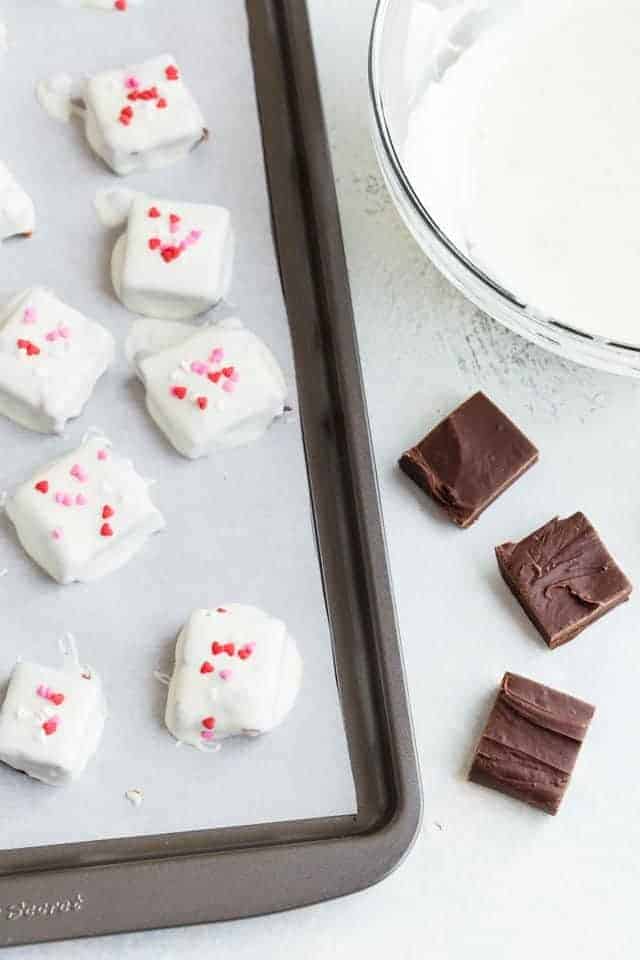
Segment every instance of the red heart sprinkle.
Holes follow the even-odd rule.
[[[115,0],[114,5],[115,9],[124,13],[127,9],[127,0]]]
[[[172,213],[171,215],[170,213],[169,219],[172,224],[175,224],[180,222],[181,218],[180,216]]]
[[[44,480],[39,482],[35,484],[35,490],[43,494],[47,493],[49,489],[49,485],[48,481]]]
[[[233,657],[235,654],[235,646],[233,643],[229,643],[224,645],[224,652]]]
[[[113,516],[115,512],[113,508],[108,505],[104,505],[102,513],[102,518],[106,520]]]
[[[219,606],[216,610],[217,613],[224,614],[228,613],[227,609],[220,607]]]
[[[161,245],[161,240],[158,238],[150,238],[148,242],[149,247],[152,251],[158,249]]]
[[[148,214],[149,218],[157,218],[161,216],[161,211],[156,207],[154,206],[149,209]]]
[[[245,660],[250,656],[250,652],[249,651],[245,649],[241,649],[238,653],[239,658],[244,661]]]
[[[157,100],[156,107],[159,109],[165,109],[168,105],[167,100],[164,98],[160,98]]]
[[[220,655],[224,650],[223,645],[218,642],[214,642],[211,649],[214,656]]]
[[[100,532],[101,537],[109,537],[113,536],[113,530],[111,526],[107,523],[102,525]]]
[[[127,106],[123,108],[122,109],[121,114],[130,118],[133,117],[133,110],[131,106]]]
[[[47,736],[54,734],[57,730],[58,723],[54,720],[48,720],[42,724],[42,728]]]
[[[231,367],[225,367],[222,371],[223,375],[227,378],[231,378],[233,375],[235,371],[233,366],[229,366]]]
[[[187,394],[187,388],[180,386],[174,386],[171,391],[171,394],[175,397],[181,400],[185,398]]]
[[[179,79],[179,72],[178,68],[174,65],[169,65],[166,69],[165,73],[168,80],[174,81]]]
[[[33,343],[29,343],[27,347],[27,352],[28,356],[32,356],[39,355],[40,351],[39,347]]]
[[[211,382],[216,383],[218,383],[222,375],[221,372],[212,372],[208,374],[208,378]]]
[[[214,717],[207,717],[202,720],[202,724],[206,729],[211,730],[215,727],[216,721]]]
[[[197,404],[199,408],[203,411],[207,409],[208,403],[208,398],[206,397],[198,397],[197,400]]]
[[[152,86],[148,91],[151,97],[151,98],[155,99],[159,96],[158,92],[158,88],[156,86]]]
[[[17,347],[20,349],[25,349],[29,346],[29,341],[24,339],[18,339],[17,342]]]
[[[179,247],[173,246],[167,246],[162,251],[162,256],[166,263],[170,263],[179,256],[181,252]]]
[[[50,700],[54,705],[59,706],[63,703],[65,698],[63,694],[59,693],[55,693],[50,696]]]
[[[129,93],[127,98],[132,101],[134,101],[138,100],[141,95],[138,91],[135,90],[130,93]]]
[[[204,661],[200,669],[201,674],[209,674],[214,672],[214,667],[209,661]]]

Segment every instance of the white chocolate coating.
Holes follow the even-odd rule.
[[[61,786],[79,777],[98,748],[107,714],[100,679],[95,673],[77,665],[63,671],[20,661],[14,668],[4,702],[0,711],[0,761],[49,785]]]
[[[62,433],[68,420],[79,416],[90,397],[96,383],[112,362],[115,349],[113,337],[102,325],[88,319],[56,298],[54,294],[44,288],[34,288],[22,292],[8,304],[0,308],[0,413],[29,429],[46,433]]]
[[[275,419],[283,414],[286,397],[286,384],[281,370],[272,353],[258,337],[244,328],[239,320],[234,318],[197,330],[183,324],[141,320],[134,324],[127,349],[129,356],[133,355],[139,375],[145,385],[147,407],[151,416],[178,452],[192,460],[216,451],[253,442],[263,435]]]
[[[111,70],[95,75],[87,81],[85,93],[86,111],[86,136],[93,150],[118,174],[123,175],[167,166],[186,156],[206,135],[204,118],[189,89],[182,79],[180,69],[172,55],[164,54],[134,66]],[[148,91],[155,94],[147,98]]]
[[[195,610],[177,640],[174,672],[169,688],[165,719],[166,725],[176,739],[192,746],[206,750],[222,739],[239,735],[253,736],[269,732],[282,723],[294,706],[301,686],[302,662],[295,642],[289,635],[285,624],[254,607],[236,604],[223,604],[219,608]]]
[[[131,462],[115,454],[104,436],[90,436],[78,449],[43,467],[17,489],[7,500],[6,511],[26,552],[53,578],[61,584],[92,581],[123,566],[141,549],[150,536],[165,527],[163,517],[151,501],[147,483],[135,470]]]
[[[112,276],[115,292],[124,305],[136,313],[168,320],[190,319],[212,307],[227,295],[231,281],[234,253],[234,241],[230,215],[226,209],[212,205],[171,202],[138,193],[131,201],[126,232],[117,240],[112,257]]]
[[[19,235],[29,235],[35,230],[35,210],[32,200],[28,195],[19,185],[5,165],[0,162],[0,240]],[[2,45],[0,36],[0,51]]]
[[[114,0],[58,0],[62,6],[78,8],[91,8],[101,10],[107,12],[124,12],[131,7],[143,6],[144,0],[126,0],[125,11],[120,11]]]

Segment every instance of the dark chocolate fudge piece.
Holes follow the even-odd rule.
[[[591,623],[628,599],[632,591],[632,585],[616,564],[587,518],[579,512],[566,519],[554,519],[519,543],[506,543],[496,548],[496,555],[503,578],[549,646],[554,648],[573,639]]]
[[[594,707],[580,700],[514,674],[505,673],[501,688],[477,748],[469,775],[470,780],[526,802],[552,815],[556,814],[566,791],[581,746],[595,711]]]
[[[399,463],[401,469],[432,498],[440,504],[453,522],[463,528],[472,524],[489,505],[538,460],[538,451],[511,421],[482,393],[478,392],[454,411],[418,444],[403,455]]]

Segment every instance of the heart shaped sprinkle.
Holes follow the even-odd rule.
[[[179,79],[179,72],[178,68],[174,65],[170,65],[165,69],[165,74],[168,80],[175,81]]]
[[[108,454],[106,450],[103,449],[98,451],[97,455],[97,459],[100,461],[106,461],[108,457]]]
[[[108,505],[104,505],[102,512],[102,518],[106,520],[112,517],[115,512],[113,508]]]
[[[53,539],[57,541],[61,540],[63,537],[63,531],[59,528],[54,528],[51,533],[52,539]]]
[[[201,738],[204,740],[209,741],[213,740],[214,736],[213,732],[208,730],[204,730],[202,731],[201,732]]]
[[[202,674],[209,674],[214,672],[214,666],[210,662],[206,661],[201,665],[200,672]]]
[[[218,642],[214,642],[211,649],[214,656],[222,654],[224,650],[224,646]]]
[[[113,529],[108,523],[104,523],[100,529],[100,535],[103,537],[113,537]]]
[[[148,214],[149,218],[158,218],[161,216],[161,212],[157,207],[153,206],[149,209]]]
[[[202,720],[202,725],[208,730],[213,730],[216,724],[215,718],[211,716],[212,717],[207,717]]]
[[[164,98],[159,98],[156,103],[157,110],[158,109],[165,109],[168,105],[167,100]]]
[[[224,645],[224,652],[228,654],[229,656],[233,657],[235,654],[235,645],[232,643],[228,643]]]
[[[31,306],[26,308],[23,314],[22,322],[27,325],[31,325],[36,323],[37,317],[37,312],[35,308]]]
[[[233,366],[229,366],[222,369],[222,372],[225,377],[226,378],[231,379],[233,376],[235,372],[235,368]]]
[[[153,251],[157,249],[161,246],[161,240],[155,237],[148,240],[148,244],[149,248]]]
[[[233,393],[235,389],[235,383],[230,379],[225,381],[222,387],[223,390],[228,393]]]
[[[48,699],[57,706],[59,706],[63,703],[65,698],[62,693],[52,693]]]
[[[185,398],[187,394],[187,389],[182,386],[175,386],[171,388],[171,395],[181,400]]]
[[[208,374],[208,379],[212,382],[216,384],[218,383],[221,378],[222,374],[222,373],[218,371],[219,372],[212,372]]]
[[[207,409],[208,405],[208,397],[197,397],[197,403],[198,407],[203,411]]]
[[[128,7],[127,0],[114,0],[114,5],[115,9],[121,12],[126,12]]]
[[[219,363],[223,360],[224,356],[224,350],[221,348],[215,348],[210,355],[210,361],[213,363]]]
[[[217,609],[216,607],[216,612],[220,614],[224,614],[228,613],[228,610],[226,608],[218,607]]]
[[[45,734],[49,736],[56,733],[58,726],[58,720],[54,718],[46,721],[42,724],[42,728]]]
[[[238,653],[239,658],[244,661],[245,660],[250,656],[250,652],[247,650],[243,648]]]
[[[224,681],[228,681],[233,676],[233,671],[229,669],[224,669],[219,672],[220,678]]]
[[[49,489],[49,485],[48,481],[44,480],[35,484],[35,490],[43,494],[48,493]]]
[[[87,505],[88,501],[84,494],[81,493],[76,496],[76,505],[77,505],[82,507]]]

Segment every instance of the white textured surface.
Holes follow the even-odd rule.
[[[369,139],[365,73],[366,39],[375,0],[309,0],[330,128],[382,495],[426,796],[423,833],[408,861],[384,884],[359,896],[294,913],[223,925],[15,950],[10,957],[43,960],[173,958],[215,956],[217,960],[276,960],[283,956],[359,960],[559,959],[626,960],[637,954],[640,940],[635,914],[638,882],[638,787],[622,768],[622,751],[635,758],[636,669],[620,674],[618,656],[637,664],[636,605],[632,602],[564,649],[550,653],[541,646],[501,587],[487,550],[497,536],[527,531],[534,516],[576,507],[576,490],[629,575],[640,584],[640,565],[636,552],[640,515],[634,472],[625,480],[622,465],[640,454],[637,427],[640,410],[640,385],[581,369],[549,356],[488,321],[449,287],[425,261],[396,216],[380,180]],[[493,686],[504,667],[526,670],[597,701],[606,687],[609,705],[595,721],[564,810],[554,820],[462,781],[469,751]],[[395,456],[440,413],[478,385],[491,393],[541,445],[542,462],[471,531],[461,532],[443,525],[395,469]],[[499,630],[510,632],[512,655],[506,664],[493,636]],[[430,551],[434,532],[447,542],[435,565]],[[476,603],[466,604],[460,590],[471,591],[484,581]],[[436,627],[425,628],[426,600],[435,608]],[[455,579],[472,571],[470,582]]]

